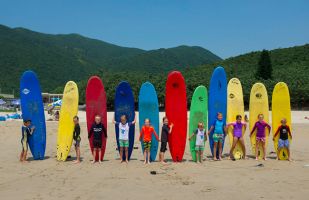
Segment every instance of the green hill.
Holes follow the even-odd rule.
[[[174,48],[146,51],[141,49],[122,47],[98,40],[87,38],[77,34],[59,35],[44,34],[32,31],[22,28],[11,28],[0,25],[0,74],[6,74],[0,78],[0,87],[3,92],[12,92],[12,90],[18,91],[19,83],[19,78],[24,71],[30,69],[35,71],[40,78],[41,85],[44,91],[51,91],[60,86],[64,85],[66,81],[71,80],[79,81],[87,78],[92,74],[96,74],[102,71],[114,72],[118,71],[153,72],[159,73],[174,68],[181,69],[191,66],[196,66],[202,64],[212,63],[221,59],[209,51],[200,47],[195,47],[181,46]]]

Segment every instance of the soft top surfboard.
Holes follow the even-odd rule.
[[[192,97],[190,109],[190,113],[189,132],[189,138],[197,129],[198,123],[201,122],[204,124],[204,128],[207,134],[208,126],[207,122],[208,116],[208,99],[207,88],[204,86],[198,86],[195,90]],[[193,136],[191,140],[190,141],[190,149],[193,162],[194,161],[196,161],[196,155],[195,148],[196,140],[196,136]]]
[[[258,120],[258,115],[263,113],[264,117],[264,121],[268,123],[269,123],[269,111],[268,96],[266,88],[263,83],[255,83],[252,87],[250,95],[249,110],[249,122],[250,132]],[[255,156],[256,135],[256,131],[255,130],[250,139],[251,142],[252,152]],[[262,146],[260,144],[259,149],[259,158],[262,159],[264,155],[263,152]],[[266,137],[266,147],[267,149],[269,132],[267,128],[266,129],[265,133]]]
[[[64,89],[62,103],[60,111],[58,130],[57,145],[57,160],[60,161],[65,161],[70,151],[71,145],[72,145],[74,126],[73,117],[77,115],[78,111],[78,105],[79,95],[77,86],[75,82],[71,81],[67,82]]]
[[[236,121],[236,116],[241,114],[243,122],[244,120],[244,108],[243,93],[242,86],[240,80],[236,78],[233,78],[229,81],[227,91],[228,91],[227,106],[227,123],[232,123]],[[239,159],[243,158],[244,154],[243,150],[242,149],[240,141],[238,141],[235,148],[233,152],[233,156],[235,159]],[[234,126],[229,126],[228,131],[230,146],[231,148],[233,144],[234,133],[233,135],[234,130]],[[245,133],[245,129],[243,129],[242,135],[246,134]]]
[[[156,91],[153,85],[149,82],[146,82],[142,84],[139,94],[139,121],[140,131],[144,125],[144,121],[146,118],[150,119],[151,126],[153,126],[158,136],[159,136],[159,115],[158,100]],[[158,149],[158,142],[155,136],[153,134],[152,136],[151,145],[150,156],[150,160],[151,162],[156,160],[156,157]],[[141,142],[142,149],[142,153],[144,151],[143,144],[143,142]]]
[[[174,124],[172,131],[168,138],[168,142],[172,158],[174,162],[181,162],[183,158],[186,143],[187,127],[187,109],[186,88],[185,81],[181,73],[177,71],[172,71],[174,72],[169,73],[166,84],[166,92],[165,105],[166,115],[169,120],[169,122]]]
[[[32,135],[28,137],[28,141],[31,152],[35,160],[40,160],[44,159],[45,152],[46,146],[46,126],[45,121],[44,108],[42,98],[40,85],[37,77],[35,73],[31,71],[27,71],[23,73],[20,82],[20,92],[21,104],[22,116],[24,120],[31,120],[32,125],[36,127]]]
[[[227,104],[227,83],[226,74],[224,68],[219,66],[214,71],[211,78],[210,83],[209,93],[208,110],[208,127],[210,128],[213,124],[217,118],[217,113],[219,112],[223,114],[223,122],[227,121],[226,120]],[[214,145],[213,136],[213,130],[210,134],[209,139],[210,148],[213,156],[213,143]],[[219,151],[217,147],[217,159],[219,156]],[[222,150],[224,146],[224,141],[223,139]]]
[[[123,114],[127,117],[127,122],[131,122],[134,121],[135,117],[135,106],[133,93],[131,88],[128,82],[123,81],[117,86],[115,96],[115,121],[119,122],[121,121],[120,119]],[[129,129],[129,138],[128,159],[130,160],[133,149],[134,143],[135,129],[135,125],[131,125]],[[119,126],[115,125],[116,139],[116,140],[119,152],[120,151],[119,144]],[[125,154],[123,151],[123,160],[125,160]]]
[[[102,82],[100,78],[96,76],[92,76],[88,81],[88,83],[86,89],[86,110],[87,126],[88,134],[94,122],[95,116],[98,115],[100,116],[103,124],[107,131],[107,117],[106,98],[106,94],[103,83]],[[103,135],[102,139],[102,143],[101,154],[100,160],[103,160],[106,148],[106,139]],[[90,147],[93,154],[93,134],[89,140]],[[97,153],[96,161],[98,161],[99,159],[98,155]]]
[[[282,82],[280,82],[275,85],[272,96],[272,126],[273,136],[277,130],[277,128],[281,125],[281,121],[284,117],[287,121],[287,125],[292,129],[291,124],[292,124],[291,119],[291,111],[290,98],[289,89],[286,83]],[[282,160],[287,160],[288,158],[288,153],[286,148],[283,148],[279,153],[279,159]],[[274,146],[275,150],[278,151],[278,146],[279,134],[275,137]],[[291,145],[291,138],[289,135],[289,141]]]

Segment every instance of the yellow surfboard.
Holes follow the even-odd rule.
[[[229,82],[228,84],[227,91],[228,92],[227,99],[227,123],[231,123],[236,121],[236,117],[237,115],[241,115],[243,120],[244,118],[244,108],[243,93],[242,86],[240,80],[236,78],[232,78]],[[239,159],[243,158],[244,154],[243,150],[242,149],[239,140],[233,152],[233,155],[235,159]],[[232,148],[233,140],[233,128],[234,130],[233,126],[229,126],[228,130],[230,145]],[[245,130],[244,129],[243,132],[243,136],[245,132]]]
[[[250,132],[258,120],[258,115],[263,113],[264,117],[264,121],[268,123],[269,123],[269,108],[267,91],[265,86],[261,83],[258,83],[254,84],[251,90],[250,96],[249,109],[249,122]],[[256,130],[252,135],[250,139],[251,142],[252,152],[255,156],[256,135]],[[262,146],[260,144],[259,149],[259,158],[262,159],[264,155],[263,152]],[[266,129],[265,133],[266,137],[266,148],[268,144],[269,132],[267,128]]]
[[[288,86],[284,82],[280,82],[275,85],[272,96],[272,122],[273,130],[272,128],[273,135],[273,137],[277,129],[281,124],[281,121],[284,117],[287,121],[287,125],[291,128],[291,115],[290,96]],[[288,149],[284,148],[280,151],[279,158],[280,160],[284,160],[288,159],[288,155],[287,150]],[[274,147],[277,152],[278,146],[279,134],[275,137],[274,143]],[[291,139],[289,135],[289,141],[291,145]]]
[[[66,160],[71,148],[73,137],[74,125],[73,121],[73,117],[77,115],[78,111],[78,101],[79,97],[78,90],[76,83],[72,81],[69,81],[65,86],[63,94],[62,104],[61,106],[59,120],[58,132],[57,143],[57,160],[61,161],[65,161]]]

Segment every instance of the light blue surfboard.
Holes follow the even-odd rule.
[[[208,110],[208,129],[212,126],[214,122],[217,118],[217,113],[220,112],[223,114],[223,122],[226,122],[227,104],[227,81],[226,74],[224,68],[219,66],[214,71],[211,78],[210,83],[209,89]],[[213,132],[211,132],[209,138],[209,142],[212,154],[213,154]],[[217,158],[219,154],[217,148]],[[224,141],[223,140],[223,144],[222,149],[224,145]]]
[[[121,121],[120,119],[123,114],[127,117],[127,121],[130,122],[134,121],[135,117],[135,109],[134,98],[132,90],[128,82],[123,81],[118,85],[116,89],[115,100],[115,121],[119,122]],[[130,158],[133,150],[135,133],[135,125],[131,125],[129,129],[129,141],[128,156],[130,160]],[[119,126],[115,125],[116,138],[117,144],[119,150],[120,152],[119,143]],[[125,160],[125,154],[123,151],[123,160]]]
[[[27,71],[23,73],[20,82],[20,94],[21,102],[22,118],[25,120],[31,120],[33,126],[35,126],[35,130],[32,135],[28,137],[29,146],[34,159],[36,160],[40,160],[44,159],[45,152],[46,146],[46,128],[44,110],[40,86],[39,82],[35,73],[31,71]]]
[[[140,129],[141,131],[143,124],[144,126],[144,121],[146,118],[150,119],[150,122],[153,127],[158,135],[159,137],[159,111],[157,94],[155,89],[153,85],[149,82],[145,82],[141,87],[139,94],[139,123]],[[155,161],[158,149],[159,143],[154,135],[152,135],[151,147],[150,156],[150,161]],[[143,142],[141,142],[142,150],[144,153]]]

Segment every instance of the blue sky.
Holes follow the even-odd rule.
[[[78,33],[85,36],[102,40],[122,46],[136,47],[148,50],[151,49],[172,47],[184,44],[201,46],[224,58],[237,55],[256,50],[280,48],[309,43],[309,1],[305,0],[218,0],[214,1],[202,0],[119,0],[108,1],[100,0],[24,0],[0,0],[0,24],[12,27],[23,27],[33,30],[46,33]]]

